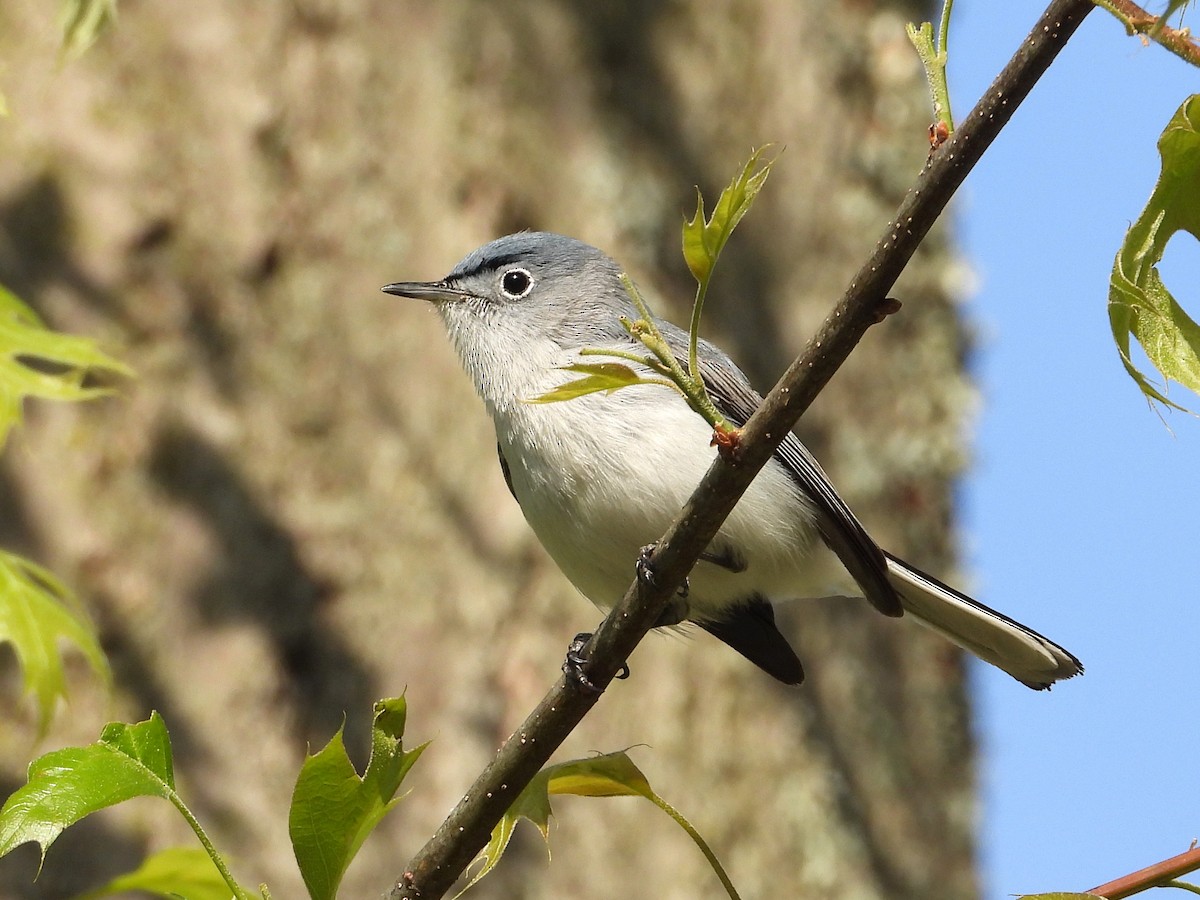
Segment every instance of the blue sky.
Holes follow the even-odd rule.
[[[967,181],[955,207],[958,236],[979,280],[967,310],[980,341],[972,364],[982,390],[982,411],[974,436],[975,464],[963,488],[961,526],[965,565],[981,598],[1056,638],[1083,659],[1088,674],[1045,695],[1021,690],[1002,674],[979,667],[972,673],[979,703],[984,805],[980,836],[986,898],[1043,890],[1084,890],[1187,849],[1200,834],[1200,717],[1195,714],[1200,685],[1200,529],[1200,421],[1181,414],[1155,415],[1124,373],[1110,334],[1106,311],[1107,282],[1116,248],[1153,188],[1159,170],[1156,139],[1186,95],[1200,90],[1200,73],[1156,47],[1144,47],[1105,12],[1095,10]],[[950,85],[960,119],[1031,27],[1045,4],[1023,0],[1002,3],[959,0],[952,23]],[[1161,270],[1178,300],[1200,319],[1200,248],[1186,235],[1175,236]],[[1198,410],[1200,400],[1174,386],[1169,395]]]

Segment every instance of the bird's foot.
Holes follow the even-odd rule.
[[[686,620],[689,609],[687,601],[690,590],[689,582],[686,577],[677,592],[667,603],[653,627],[663,627],[677,625]],[[649,586],[653,585],[656,576],[655,567],[651,557],[658,544],[650,544],[641,548],[636,565],[637,576],[640,583]]]
[[[576,635],[569,646],[562,666],[562,670],[569,683],[582,693],[598,695],[603,691],[587,675],[584,670],[589,660],[589,656],[585,649],[593,634],[584,632]],[[613,677],[617,679],[627,679],[631,673],[627,664],[623,664]]]
[[[656,576],[656,569],[652,559],[653,554],[657,547],[657,543],[652,543],[641,547],[636,564],[636,573],[639,581],[649,587],[654,583]],[[685,601],[689,595],[690,589],[689,580],[685,577],[677,592],[678,597]]]

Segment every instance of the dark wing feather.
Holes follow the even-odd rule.
[[[813,456],[794,434],[788,433],[775,455],[813,504],[818,514],[818,527],[823,540],[836,554],[876,609],[889,616],[901,616],[903,612],[899,597],[887,578],[887,566],[884,554],[840,496]],[[714,403],[731,421],[740,426],[746,422],[763,400],[743,374],[720,348],[701,340],[698,351],[700,372]],[[686,369],[688,335],[671,323],[658,321],[659,327]]]

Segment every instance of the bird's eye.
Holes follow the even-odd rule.
[[[522,268],[513,268],[505,272],[502,277],[501,284],[502,291],[509,299],[519,299],[525,297],[531,289],[533,284],[532,275],[526,270]]]

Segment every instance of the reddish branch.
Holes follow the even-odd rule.
[[[1200,869],[1200,847],[1194,847],[1188,851],[1092,889],[1088,893],[1111,900],[1118,900],[1157,886],[1164,886],[1169,882],[1187,873]]]
[[[1126,27],[1130,34],[1138,34],[1161,45],[1166,49],[1195,66],[1200,66],[1200,47],[1192,37],[1190,29],[1176,29],[1166,25],[1161,16],[1149,12],[1130,0],[1103,0],[1097,3],[1112,12]]]

